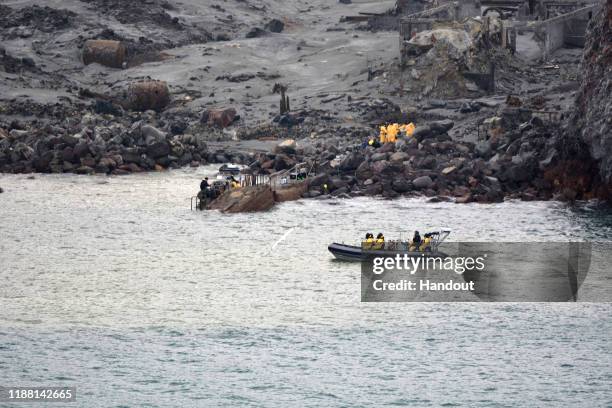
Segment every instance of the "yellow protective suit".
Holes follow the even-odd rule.
[[[381,126],[380,129],[380,143],[383,144],[387,142],[387,129],[385,126]]]
[[[388,126],[387,127],[387,142],[390,143],[395,143],[397,140],[397,136],[400,130],[399,124],[395,123]]]
[[[431,242],[431,237],[430,239],[429,237],[424,239],[420,247],[420,251],[423,252],[430,246]]]
[[[382,238],[377,239],[375,244],[373,247],[373,249],[379,250],[384,249],[385,242],[384,237]]]
[[[415,130],[415,126],[411,121],[411,123],[403,125],[400,127],[401,131],[405,133],[407,136],[412,137],[413,134]]]

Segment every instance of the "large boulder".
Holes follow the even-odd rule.
[[[275,202],[282,202],[299,200],[308,190],[309,186],[307,182],[301,182],[292,184],[275,189],[273,193]]]
[[[138,148],[133,147],[131,148],[124,148],[121,153],[121,155],[123,162],[128,163],[134,163],[136,164],[140,163],[141,159],[141,155],[138,149]]]
[[[292,159],[288,156],[284,154],[278,154],[275,158],[273,168],[277,171],[289,169],[295,165],[295,160]]]
[[[358,180],[363,181],[368,179],[372,177],[373,173],[370,168],[370,164],[366,161],[363,161],[356,170],[355,175]]]
[[[279,143],[274,149],[274,153],[295,154],[296,152],[297,146],[297,142],[293,139],[288,139]]]
[[[387,173],[390,169],[389,162],[385,160],[381,160],[383,161],[378,161],[373,163],[370,165],[371,171],[375,174],[380,175],[384,173]]]
[[[141,133],[144,139],[146,144],[149,145],[158,142],[166,140],[166,134],[162,131],[150,125],[143,125],[141,128]]]
[[[207,209],[218,210],[227,213],[254,212],[264,211],[268,210],[274,206],[274,195],[269,185],[259,185],[257,186],[244,187],[239,189],[227,191],[209,205]]]
[[[80,141],[73,149],[73,153],[76,158],[79,159],[83,157],[91,152],[89,144],[85,141]]]
[[[402,152],[396,152],[390,156],[390,161],[393,162],[399,162],[401,163],[410,159],[410,155],[408,153]]]
[[[423,176],[415,178],[412,182],[413,186],[418,189],[422,189],[421,190],[430,188],[433,184],[433,180],[428,176]]]
[[[340,164],[339,168],[343,171],[349,171],[356,170],[359,166],[364,160],[364,156],[360,153],[356,152],[353,152],[344,159]]]
[[[171,150],[170,144],[166,140],[162,141],[156,142],[148,146],[146,150],[148,156],[155,159],[166,156],[170,154]]]
[[[265,25],[265,29],[271,32],[276,33],[280,33],[282,32],[284,28],[284,24],[281,20],[277,19],[272,19]]]
[[[205,111],[202,116],[201,121],[211,126],[215,126],[221,128],[225,128],[229,126],[236,120],[237,116],[237,111],[233,108],[227,108],[223,109],[213,109]]]
[[[371,155],[373,156],[370,157],[370,161],[374,162],[378,161],[385,160],[388,158],[388,153],[382,153],[378,152]]]
[[[412,190],[412,184],[407,180],[403,178],[397,178],[393,180],[392,185],[393,190],[401,194],[406,193]]]
[[[67,144],[68,146],[73,147],[77,145],[79,141],[79,138],[76,137],[68,134],[66,134],[62,136],[62,142]]]
[[[503,181],[518,182],[533,180],[539,171],[539,162],[534,154],[530,153],[522,155],[516,155],[512,157],[512,161],[504,166],[504,170],[500,173],[499,179]]]
[[[364,187],[363,193],[368,196],[373,196],[382,194],[383,190],[383,185],[380,183],[374,183],[368,185]]]
[[[49,167],[54,157],[54,153],[52,150],[48,150],[39,156],[34,159],[32,164],[36,171],[41,172],[45,172],[49,171]]]
[[[581,86],[576,96],[574,113],[569,121],[569,129],[563,142],[565,148],[561,150],[568,152],[567,160],[576,159],[577,153],[578,140],[582,141],[585,147],[586,153],[598,168],[601,180],[608,185],[612,185],[612,100],[611,96],[612,78],[612,2],[608,0],[599,12],[595,13],[588,30],[584,49],[581,80]]]
[[[492,148],[491,143],[487,140],[483,140],[476,143],[475,148],[475,152],[479,157],[486,158],[484,159],[489,158],[492,152]]]
[[[426,138],[431,137],[433,134],[432,128],[427,125],[423,125],[421,126],[417,126],[413,134],[413,136],[416,140],[420,142]]]
[[[309,183],[311,187],[317,187],[330,183],[330,176],[326,173],[321,173],[316,176],[312,178],[311,178]]]
[[[377,153],[391,153],[395,151],[396,144],[394,143],[386,143],[381,146],[381,147],[377,149]]]
[[[454,122],[448,119],[432,122],[429,125],[433,133],[440,134],[445,133],[452,129],[454,125]]]

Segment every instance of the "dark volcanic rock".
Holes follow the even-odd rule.
[[[366,161],[365,161],[360,164],[355,173],[357,179],[361,181],[364,181],[372,177],[373,173],[370,168],[370,164]]]
[[[309,183],[310,187],[317,187],[321,186],[325,184],[329,184],[330,180],[329,174],[325,173],[321,173],[323,174],[319,174],[311,179]]]
[[[345,171],[356,170],[359,166],[364,160],[364,156],[362,154],[357,152],[353,152],[343,160],[339,166],[340,170]]]
[[[393,180],[392,185],[393,190],[401,194],[406,193],[412,190],[412,183],[402,178],[397,178]]]
[[[433,135],[433,132],[431,128],[427,125],[422,125],[424,126],[417,126],[413,134],[413,136],[416,140],[420,142],[424,139]]]
[[[215,209],[228,213],[251,212],[264,211],[268,210],[274,206],[274,195],[269,186],[265,185],[259,186],[245,187],[238,190],[228,190],[220,197],[211,203],[209,209]]]
[[[254,27],[244,36],[247,38],[255,38],[260,37],[266,34],[266,31],[258,27]]]
[[[216,109],[208,110],[203,113],[201,118],[201,122],[209,125],[210,126],[216,126],[220,128],[225,128],[232,124],[237,118],[237,111],[233,108],[226,108],[224,109]]]
[[[168,141],[158,141],[160,142],[155,142],[147,147],[147,154],[151,157],[156,159],[165,156],[169,155],[171,150]]]
[[[575,134],[585,144],[593,160],[597,162],[601,178],[608,183],[612,183],[612,122],[611,118],[612,102],[612,2],[607,1],[602,10],[594,17],[587,36],[583,59],[583,71],[581,86],[576,99],[574,115],[570,119],[572,132],[568,136],[567,144],[572,144]]]
[[[271,32],[276,33],[280,33],[283,31],[284,27],[284,23],[281,21],[277,19],[272,19],[265,25],[265,29]]]
[[[58,9],[45,6],[40,6],[36,5],[15,9],[0,5],[0,27],[4,28],[19,27],[25,27],[29,26],[34,27],[38,30],[45,32],[51,32],[67,28],[73,25],[73,21],[76,16],[74,12],[64,9]]]
[[[84,141],[81,141],[74,147],[73,152],[74,156],[78,159],[79,159],[90,153],[90,148],[88,143]]]
[[[429,125],[429,126],[432,132],[436,134],[440,134],[448,132],[449,130],[453,128],[454,124],[454,122],[448,119],[445,120],[432,122]]]
[[[432,179],[428,176],[422,176],[413,180],[412,183],[416,189],[426,189],[430,188],[433,184],[433,183]]]

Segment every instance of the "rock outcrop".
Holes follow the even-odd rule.
[[[612,3],[608,1],[601,12],[594,17],[589,26],[582,64],[583,75],[580,88],[576,97],[574,114],[570,117],[566,130],[558,142],[559,159],[548,171],[548,178],[552,180],[561,194],[568,199],[582,199],[595,198],[612,199],[612,171]]]
[[[274,192],[274,198],[276,202],[280,202],[293,201],[300,199],[308,190],[308,182],[300,182],[276,189]]]
[[[244,187],[239,189],[227,191],[209,205],[207,209],[214,210],[219,210],[225,213],[256,212],[268,210],[274,206],[274,195],[269,185],[256,186]]]
[[[580,90],[577,95],[575,115],[572,119],[580,139],[587,145],[592,158],[599,163],[599,169],[602,180],[608,183],[612,182],[612,3],[608,1],[604,11],[594,18],[584,53],[583,66],[584,74]]]

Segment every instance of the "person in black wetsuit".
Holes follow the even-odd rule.
[[[208,177],[205,177],[205,179],[201,181],[200,186],[200,191],[199,195],[201,199],[205,198],[209,198],[211,197],[211,193],[210,186],[208,181]]]
[[[208,179],[208,177],[205,178],[205,179],[201,181],[200,186],[200,190],[203,191],[207,190],[209,186]]]
[[[412,251],[418,250],[421,244],[422,240],[420,235],[418,231],[415,231],[412,242],[410,248],[411,252]]]

